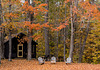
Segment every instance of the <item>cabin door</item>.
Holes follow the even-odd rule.
[[[18,44],[17,49],[17,57],[23,57],[23,44]]]

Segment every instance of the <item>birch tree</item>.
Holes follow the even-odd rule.
[[[74,48],[73,43],[73,39],[74,33],[73,20],[73,10],[72,12],[73,8],[72,10],[73,2],[72,0],[70,6],[70,11],[71,23],[71,34],[70,45],[70,49],[69,56],[71,59],[72,62],[73,54],[73,46]]]

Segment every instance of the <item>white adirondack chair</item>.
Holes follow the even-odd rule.
[[[51,63],[54,64],[56,63],[56,57],[52,56],[54,57],[51,57]]]
[[[71,58],[69,56],[66,61],[66,64],[70,64],[71,62]]]
[[[43,58],[41,57],[39,57],[38,60],[40,65],[44,64],[45,62]]]

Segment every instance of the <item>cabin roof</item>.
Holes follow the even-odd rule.
[[[12,36],[12,39],[18,36],[22,36],[20,35],[25,36],[27,36],[23,33],[21,32],[19,33],[10,35]],[[6,36],[4,42],[5,43],[7,43],[9,40],[9,38],[6,38],[9,36]],[[37,43],[36,42],[32,40],[34,42],[32,43],[39,44]]]

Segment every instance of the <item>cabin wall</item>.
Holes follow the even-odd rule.
[[[17,48],[18,42],[16,38],[13,38],[12,41],[12,56],[10,57],[15,58],[17,57]]]
[[[36,45],[32,45],[32,58],[36,58]]]
[[[14,58],[18,58],[17,55],[17,45],[19,44],[18,41],[17,41],[13,39],[12,42],[12,52],[11,57]],[[8,59],[9,53],[9,42],[5,43],[4,53],[4,57],[7,59]],[[23,45],[23,58],[27,58],[27,42],[24,42]],[[36,45],[32,44],[32,58],[36,58]]]
[[[33,51],[34,55],[34,58],[36,58],[36,45],[34,45],[34,53]]]
[[[17,37],[13,37],[12,40],[12,50],[11,57],[14,58],[18,58],[17,55],[17,48],[19,43],[17,39],[21,39],[25,36],[27,36],[25,34],[21,33],[20,33],[15,36]],[[9,53],[9,40],[5,42],[4,47],[5,45],[4,52],[4,56],[7,60],[8,59]],[[32,54],[31,52],[32,58],[36,58],[36,45],[37,43],[32,40],[32,46],[31,50],[32,48]],[[28,50],[27,46],[27,42],[25,41],[23,44],[22,42],[23,46],[23,58],[27,58],[27,48]]]
[[[27,58],[27,43],[26,41],[23,45],[23,58]]]
[[[10,44],[7,43],[3,45],[5,46],[4,50],[4,58],[8,59],[9,51],[9,46],[8,45]]]

